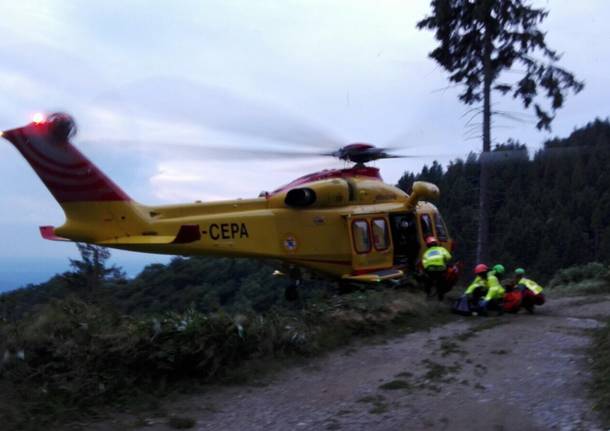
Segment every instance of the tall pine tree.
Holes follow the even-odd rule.
[[[576,80],[573,74],[555,64],[560,58],[557,52],[547,47],[544,34],[537,26],[548,16],[548,11],[533,7],[529,2],[522,0],[431,0],[432,13],[416,25],[420,29],[434,30],[439,44],[429,55],[449,72],[449,81],[465,86],[459,97],[462,102],[468,105],[483,105],[477,112],[482,114],[482,130],[483,152],[480,158],[481,164],[479,187],[479,220],[477,244],[477,260],[486,261],[488,257],[490,204],[488,193],[491,166],[487,163],[492,141],[492,115],[501,113],[491,111],[492,91],[508,94],[521,101],[525,108],[533,108],[537,119],[537,129],[549,129],[556,110],[562,107],[568,91],[580,92],[585,84]],[[517,64],[522,68],[520,77],[512,82],[499,81],[503,71],[512,70]],[[536,98],[540,95],[551,100],[548,107],[542,105]]]

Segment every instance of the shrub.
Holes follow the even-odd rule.
[[[592,386],[592,391],[595,401],[594,407],[601,415],[608,428],[610,425],[610,319],[604,328],[600,329],[595,335],[591,349],[590,348],[593,362],[592,369],[593,373]]]
[[[581,266],[574,266],[560,270],[554,275],[549,284],[549,288],[554,288],[559,286],[572,285],[588,280],[596,280],[607,281],[610,275],[609,267],[599,262],[592,262]]]
[[[0,326],[0,354],[4,353],[4,360],[0,366],[0,384],[10,386],[21,404],[20,410],[37,423],[84,412],[99,404],[120,402],[138,392],[162,392],[173,383],[187,379],[205,382],[225,376],[248,359],[267,358],[289,355],[309,355],[346,343],[352,336],[377,333],[392,327],[403,329],[428,322],[423,316],[434,318],[440,307],[408,292],[386,291],[366,291],[335,298],[331,301],[309,304],[301,310],[274,309],[264,314],[203,313],[190,309],[183,313],[171,312],[156,316],[138,318],[118,314],[113,310],[72,298],[52,302],[30,316],[14,323],[5,323]]]

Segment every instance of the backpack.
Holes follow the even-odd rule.
[[[517,290],[515,290],[505,293],[503,300],[502,307],[503,311],[516,313],[519,309],[521,305],[522,300],[522,296],[521,292]]]
[[[469,305],[467,296],[463,295],[455,301],[452,307],[451,311],[456,314],[467,316],[471,316],[471,310]]]

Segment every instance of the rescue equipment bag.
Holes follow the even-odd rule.
[[[471,310],[470,308],[468,299],[466,295],[463,295],[455,301],[452,307],[452,312],[456,314],[467,316],[471,316]]]

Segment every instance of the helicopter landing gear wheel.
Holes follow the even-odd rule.
[[[299,298],[299,292],[297,288],[297,285],[294,284],[287,287],[286,288],[284,294],[286,300],[290,302],[294,302],[298,300]]]
[[[288,287],[284,291],[284,298],[286,298],[286,301],[293,302],[297,301],[299,298],[299,292],[298,288],[301,284],[301,271],[297,268],[291,268],[290,273],[290,277],[292,281]]]
[[[301,284],[302,276],[300,269],[297,267],[292,267],[289,271],[289,275],[291,279],[291,283],[285,290],[285,299],[290,302],[298,301],[299,297],[299,293],[298,288]]]

